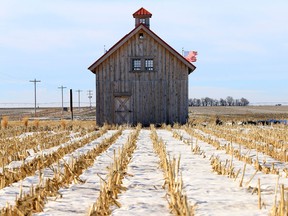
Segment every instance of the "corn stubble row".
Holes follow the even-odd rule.
[[[233,153],[231,159],[231,160],[226,159],[223,164],[223,162],[220,157],[213,154],[210,158],[210,162],[212,170],[219,175],[223,175],[235,180],[237,179],[240,173],[241,169],[240,170],[239,168],[237,172],[235,172],[235,168],[233,165]],[[203,155],[203,158],[206,158],[205,153],[202,149],[201,151],[197,143],[198,143],[198,139],[196,139],[195,143],[197,144],[193,145],[193,140],[189,140],[182,138],[184,137],[175,131],[173,131],[173,137],[174,137],[180,140],[189,145],[191,145],[191,151],[195,154],[199,153],[197,154]],[[258,184],[254,187],[249,186],[247,190],[252,192],[252,196],[255,192],[258,196],[258,208],[261,209],[266,204],[262,201],[261,194],[261,188],[260,179],[258,179]],[[242,172],[242,174],[240,178],[239,187],[243,187],[244,173],[245,175],[246,165],[247,163],[245,162]],[[255,176],[258,171],[256,170],[255,172],[246,183],[246,187],[250,183]],[[275,208],[277,209],[274,204],[273,209]],[[191,130],[190,133],[191,135]]]
[[[48,197],[54,197],[61,196],[58,191],[61,187],[65,187],[73,182],[77,183],[81,183],[82,181],[79,177],[83,172],[86,169],[93,164],[96,157],[107,150],[123,132],[121,127],[111,138],[105,139],[98,145],[87,153],[82,155],[77,158],[73,159],[69,164],[63,161],[64,168],[54,169],[54,176],[52,179],[48,178],[37,186],[32,186],[29,193],[25,194],[20,193],[19,197],[16,198],[16,206],[7,206],[1,210],[1,215],[6,215],[10,216],[15,215],[29,215],[36,212],[41,212]],[[107,130],[107,128],[98,134],[98,136],[104,135],[101,133]],[[86,141],[90,142],[97,137],[91,138],[92,139]],[[56,160],[59,162],[60,158]]]
[[[74,125],[72,130],[67,130],[66,123],[61,122],[63,126],[60,128],[55,126],[53,127],[48,126],[44,128],[28,133],[26,131],[23,127],[19,126],[9,129],[2,128],[0,131],[0,167],[6,166],[13,161],[19,161],[23,160],[27,157],[32,153],[33,154],[44,149],[47,149],[67,142],[71,139],[70,136],[73,135],[73,139],[83,136],[90,131],[91,133],[93,128],[86,128],[79,125]],[[15,136],[11,136],[12,133]]]
[[[1,122],[0,127],[0,139],[7,138],[11,138],[16,137],[26,132],[37,132],[54,131],[56,132],[63,131],[67,130],[76,132],[80,130],[93,131],[97,127],[94,122],[88,121],[70,121],[62,119],[63,120],[57,121],[42,120],[36,119],[32,121],[31,121],[27,118],[23,118],[22,121],[9,121],[9,117],[7,116],[3,116],[5,117],[0,118]]]
[[[203,127],[200,129],[207,133],[215,135],[215,136],[223,138],[232,142],[238,143],[250,149],[254,149],[259,152],[261,152],[272,157],[277,160],[284,162],[288,162],[288,130],[283,129],[282,126],[269,126],[269,128],[261,127],[260,126],[256,127],[249,127],[236,129],[229,127],[222,126],[218,127],[214,126],[215,127]],[[280,127],[281,131],[276,129]]]
[[[130,161],[132,155],[136,147],[136,139],[138,135],[140,130],[140,126],[138,125],[136,130],[131,136],[128,141],[120,151],[119,149],[118,157],[114,156],[114,162],[109,169],[107,180],[102,179],[103,183],[101,188],[100,195],[96,202],[93,205],[90,210],[89,215],[109,215],[112,213],[111,206],[121,207],[121,203],[117,202],[118,195],[121,191],[125,191],[127,189],[122,186],[122,180],[125,175],[130,175],[126,173],[126,169]],[[177,161],[174,157],[172,161],[167,154],[165,146],[163,142],[158,139],[154,125],[151,125],[151,131],[152,129],[151,138],[153,143],[153,147],[155,151],[158,155],[160,159],[160,165],[164,172],[165,177],[165,182],[163,187],[167,189],[167,195],[169,204],[171,211],[176,215],[194,215],[194,206],[190,206],[188,203],[187,198],[182,189],[183,187],[183,183],[182,178],[179,173],[180,157]],[[163,125],[162,128],[167,127],[170,131],[172,126],[167,126]]]
[[[28,135],[23,138],[14,137],[13,139],[0,139],[0,149],[1,147],[0,153],[1,157],[0,166],[1,167],[8,165],[11,161],[19,161],[23,160],[29,156],[31,152],[36,152],[56,146],[69,141],[70,139],[69,134],[71,133],[67,131],[63,133],[52,134],[48,132],[43,132],[35,133],[32,135]]]
[[[127,143],[120,149],[118,151],[117,156],[114,150],[114,155],[113,162],[108,169],[109,171],[106,179],[102,179],[101,183],[100,195],[96,201],[91,207],[89,211],[89,215],[93,216],[98,215],[110,215],[112,212],[111,208],[114,206],[121,207],[121,203],[117,201],[119,193],[127,189],[122,185],[122,181],[125,175],[130,175],[126,171],[129,163],[130,163],[133,153],[137,146],[136,145],[137,139],[142,125],[138,124],[136,129],[128,138]]]
[[[68,164],[64,162],[64,168],[60,168],[59,164],[62,157],[89,142],[104,134],[108,129],[107,125],[100,130],[97,136],[91,136],[84,140],[77,142],[65,147],[64,151],[62,147],[55,152],[51,154],[35,158],[31,163],[27,163],[17,169],[12,170],[4,169],[1,181],[2,188],[12,183],[31,175],[34,175],[36,171],[39,171],[40,184],[30,188],[30,192],[26,194],[20,192],[20,196],[16,198],[16,205],[12,206],[7,205],[6,207],[1,210],[1,215],[25,215],[37,212],[42,211],[46,202],[48,197],[62,197],[58,192],[59,189],[68,185],[72,182],[81,183],[81,179],[79,177],[83,170],[93,162],[96,155],[100,154],[100,151],[103,152],[108,148],[108,143],[111,144],[121,134],[122,130],[114,136],[100,145],[98,149],[102,149],[95,153],[95,151],[86,155],[82,156]],[[125,170],[131,158],[133,152],[136,147],[136,139],[142,126],[139,125],[134,133],[130,136],[126,145],[118,153],[119,157],[114,156],[114,163],[111,167],[109,176],[107,181],[103,180],[99,198],[95,204],[91,207],[90,212],[91,215],[105,215],[111,213],[108,207],[114,204],[119,207],[122,205],[117,201],[117,194],[126,189],[122,185],[121,187],[123,177],[127,174]],[[41,171],[47,167],[53,167],[55,177],[44,180],[43,175],[41,175]],[[52,164],[58,163],[57,170]],[[75,143],[82,143],[82,145],[78,145]],[[107,147],[103,147],[104,143]],[[174,159],[174,167],[176,166]]]
[[[137,126],[136,130],[130,137],[128,141],[118,153],[118,155],[114,154],[114,162],[109,169],[109,173],[106,179],[102,179],[102,184],[100,192],[100,195],[97,200],[90,209],[89,215],[109,215],[113,212],[111,210],[112,206],[121,207],[121,203],[117,202],[118,194],[127,189],[122,186],[122,180],[127,173],[126,170],[136,146],[136,140],[140,130],[140,126]],[[176,215],[194,215],[194,206],[190,206],[188,203],[187,198],[183,191],[183,183],[182,178],[179,172],[180,158],[177,161],[175,158],[171,159],[167,154],[166,150],[165,145],[162,141],[158,139],[155,127],[151,124],[151,131],[152,129],[151,138],[153,143],[153,147],[160,159],[160,165],[163,169],[164,173],[165,182],[163,186],[167,191],[167,198],[171,211]]]
[[[201,126],[201,130],[205,132],[208,136],[196,132],[195,128],[193,129],[188,126],[184,126],[185,129],[191,136],[203,141],[213,146],[218,150],[226,150],[226,154],[232,154],[231,161],[227,160],[223,163],[217,155],[216,158],[213,154],[210,159],[212,168],[217,174],[224,175],[236,179],[241,171],[239,169],[235,174],[232,164],[234,158],[239,160],[245,162],[240,180],[239,186],[242,187],[243,185],[243,179],[247,163],[254,164],[255,172],[248,181],[246,185],[252,180],[257,172],[261,171],[266,174],[274,174],[278,175],[278,179],[280,178],[279,174],[279,170],[275,169],[273,163],[268,167],[259,164],[258,158],[254,161],[246,155],[241,155],[241,150],[235,149],[230,145],[221,145],[219,141],[216,139],[211,138],[210,134],[217,137],[225,138],[229,137],[232,141],[247,140],[247,133],[246,137],[241,139],[241,136],[237,135],[237,133],[233,135],[233,133],[229,134],[229,127],[214,127],[217,129],[214,130],[210,128],[202,127]],[[275,188],[275,196],[272,208],[269,215],[281,216],[288,215],[288,196],[287,189],[283,184],[278,186],[278,181]],[[248,189],[252,191],[252,194],[256,192],[258,195],[258,207],[261,209],[265,204],[261,199],[261,190],[260,179],[258,179],[258,185],[253,188],[249,187]],[[193,146],[193,140],[188,141],[184,139],[181,135],[174,131],[173,136],[181,140],[185,143],[189,143]],[[245,147],[249,148],[251,150],[255,146],[255,142],[259,143],[258,142],[254,131],[253,137],[255,138],[249,140],[254,142],[251,146],[245,142]],[[277,202],[277,191],[280,187],[280,198]],[[267,149],[261,151],[269,155],[275,155],[275,153],[267,153]],[[287,142],[287,135],[284,133],[282,138]],[[283,151],[283,142],[281,138],[281,148]],[[281,156],[275,157],[273,158],[281,158]],[[251,130],[257,130],[257,127]],[[260,138],[261,142],[264,140]],[[284,151],[285,155],[286,153],[285,149]],[[196,147],[197,145],[197,140],[196,141]],[[280,155],[284,154],[279,153]]]
[[[261,163],[259,162],[258,157],[254,160],[249,156],[249,152],[254,149],[249,146],[243,144],[239,144],[240,146],[238,150],[233,147],[231,142],[223,145],[218,139],[219,138],[213,138],[214,134],[211,135],[207,130],[203,129],[204,133],[206,134],[202,134],[198,132],[194,129],[188,127],[184,127],[188,134],[213,146],[218,150],[225,150],[228,155],[229,153],[232,157],[249,164],[253,165],[257,171],[260,171],[266,174],[279,174],[279,169],[275,168],[274,163],[269,164],[264,161]],[[249,150],[245,153],[241,150],[242,146],[243,146]],[[287,170],[283,169],[284,173]]]
[[[35,171],[43,169],[47,167],[48,167],[55,162],[58,161],[65,155],[72,152],[88,143],[101,136],[109,129],[106,125],[105,127],[97,133],[95,133],[90,136],[85,137],[80,140],[71,143],[71,144],[64,146],[62,146],[55,151],[49,154],[38,156],[36,157],[32,160],[27,163],[23,162],[22,166],[15,168],[12,169],[8,168],[3,168],[3,172],[0,175],[0,189],[1,189],[15,182],[17,182],[25,178],[25,177],[35,175]]]
[[[233,166],[233,158],[245,162],[240,180],[239,186],[243,187],[243,177],[245,172],[246,164],[253,164],[255,168],[255,174],[259,171],[266,173],[279,174],[279,170],[275,169],[273,164],[259,163],[258,158],[254,160],[246,153],[241,152],[241,145],[251,150],[255,149],[280,161],[286,162],[287,131],[281,127],[273,127],[271,131],[264,127],[251,127],[243,128],[223,126],[193,127],[187,125],[183,127],[196,141],[190,140],[186,140],[179,134],[173,130],[173,136],[181,140],[185,143],[191,145],[191,151],[195,154],[206,156],[204,151],[200,147],[197,142],[198,139],[212,145],[218,150],[225,150],[227,154],[231,154],[231,160],[222,161],[218,156],[212,155],[210,159],[212,169],[218,174],[227,176],[233,179],[239,178],[240,170],[236,170]],[[60,148],[55,152],[48,155],[44,155],[37,157],[30,163],[25,163],[20,167],[14,170],[4,168],[5,165],[14,160],[23,160],[28,156],[27,149],[33,149],[35,153],[38,149],[35,146],[40,144],[39,140],[44,143],[42,148],[49,148],[66,141],[69,134],[66,129],[71,129],[64,120],[57,128],[59,130],[54,134],[47,133],[53,127],[38,129],[39,137],[36,132],[31,136],[24,137],[20,140],[17,136],[21,135],[23,131],[27,131],[28,124],[23,119],[23,126],[14,131],[8,125],[8,121],[3,123],[2,118],[0,134],[0,147],[4,146],[7,140],[13,148],[9,149],[9,145],[5,147],[5,152],[10,152],[3,155],[3,158],[8,156],[0,162],[3,168],[3,173],[0,174],[0,188],[3,188],[28,176],[34,175],[36,171],[40,171],[54,163],[60,163],[62,157],[67,154],[101,136],[110,128],[107,125],[101,128],[99,132],[93,135]],[[87,154],[73,160],[70,164],[64,163],[63,168],[55,169],[53,178],[45,180],[40,184],[30,188],[30,193],[25,194],[20,193],[15,206],[7,206],[1,210],[1,215],[26,215],[30,212],[37,212],[42,211],[47,198],[61,196],[58,192],[59,188],[69,185],[72,181],[81,183],[79,176],[85,169],[93,163],[95,157],[106,150],[117,138],[121,134],[122,128],[117,133],[109,139],[104,141],[95,149]],[[126,174],[126,169],[136,146],[136,140],[141,127],[139,125],[122,149],[119,149],[117,156],[115,151],[114,158],[114,162],[109,169],[109,174],[106,179],[102,179],[101,191],[98,199],[94,205],[90,208],[90,215],[107,215],[111,214],[111,206],[122,206],[117,200],[118,194],[122,191],[126,190],[122,185],[122,180]],[[155,151],[159,156],[165,177],[165,182],[164,186],[167,190],[167,197],[171,211],[176,215],[193,215],[195,206],[190,206],[182,189],[183,185],[181,176],[179,172],[180,160],[172,159],[167,154],[164,142],[158,139],[155,127],[151,126],[153,144]],[[271,215],[288,215],[288,199],[286,189],[283,185],[277,185],[275,191],[275,198],[273,207],[271,211]],[[263,204],[261,201],[261,196],[260,179],[256,188],[251,188],[252,193],[257,193],[259,198],[259,209]],[[89,131],[74,127],[79,132],[79,138]],[[214,137],[224,138],[232,143],[230,144],[224,144]],[[171,125],[162,125],[162,128],[172,131]],[[237,149],[233,148],[232,142],[239,143],[240,147]],[[277,202],[277,189],[280,188],[280,198]],[[21,152],[18,156],[16,148],[22,148]],[[180,125],[174,125],[174,128],[180,128]],[[269,134],[269,138],[265,137],[265,133]],[[53,139],[58,140],[63,139],[59,143]],[[199,130],[205,132],[200,134]],[[38,140],[37,144],[34,140]],[[253,175],[249,181],[255,176]]]
[[[157,153],[160,159],[160,165],[164,172],[165,182],[163,186],[167,191],[169,206],[172,212],[176,215],[186,216],[190,215],[194,215],[195,206],[193,206],[188,203],[186,194],[184,193],[183,186],[182,176],[179,171],[180,163],[180,155],[178,160],[175,158],[171,159],[169,155],[167,154],[166,147],[162,140],[159,139],[154,125],[150,126],[152,132],[151,137],[153,144],[154,151]],[[169,131],[172,127],[167,127]]]

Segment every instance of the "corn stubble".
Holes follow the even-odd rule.
[[[36,170],[42,169],[46,167],[48,167],[56,161],[59,161],[64,155],[72,152],[78,148],[79,148],[99,137],[103,135],[107,130],[109,128],[105,127],[101,130],[93,135],[84,138],[78,141],[76,141],[68,145],[60,147],[58,150],[52,153],[45,155],[38,156],[28,163],[24,163],[19,168],[9,169],[4,167],[3,171],[0,175],[0,189],[1,189],[13,183],[21,180],[28,176],[35,175]]]
[[[110,215],[112,213],[111,208],[113,206],[121,207],[121,204],[117,201],[118,195],[121,191],[125,191],[127,189],[122,186],[122,181],[126,174],[128,175],[126,171],[129,163],[131,161],[132,155],[136,147],[137,138],[139,134],[141,128],[141,124],[138,124],[135,131],[128,137],[128,140],[122,148],[118,150],[118,155],[114,150],[114,156],[112,165],[108,168],[109,172],[106,179],[101,178],[102,182],[99,196],[95,203],[91,207],[89,210],[89,215],[94,216]]]
[[[1,127],[5,129],[9,128],[8,127],[9,117],[7,116],[3,116],[1,122]]]
[[[278,175],[278,180],[280,177],[280,170],[276,168],[274,163],[268,164],[265,159],[260,162],[258,158],[258,152],[260,152],[282,162],[287,162],[287,139],[288,135],[287,131],[283,125],[275,125],[263,127],[259,126],[235,126],[231,127],[227,126],[197,126],[192,128],[186,125],[184,128],[190,135],[210,144],[214,146],[218,150],[225,150],[227,154],[233,155],[232,157],[244,162],[244,165],[239,184],[240,188],[244,186],[244,177],[246,169],[246,164],[250,164],[254,166],[255,172],[245,184],[246,188],[259,171],[265,174],[274,174]],[[287,189],[283,185],[279,186],[277,181],[275,189],[275,198],[273,206],[270,212],[270,215],[281,216],[288,216],[288,196]],[[265,204],[262,199],[261,194],[261,184],[259,178],[257,185],[254,187],[249,186],[247,189],[252,192],[252,194],[256,193],[258,196],[258,208],[261,209]],[[224,166],[218,162],[215,160],[215,156],[211,157],[214,161],[214,170],[219,174],[227,174],[223,168],[227,166],[230,162],[226,161]],[[218,138],[223,138],[230,141],[231,144],[221,145]],[[256,159],[252,159],[249,155],[251,150],[257,150]],[[232,146],[232,142],[239,144],[239,148],[235,150]],[[277,203],[277,199],[278,187],[280,187],[280,198]],[[282,177],[288,177],[288,169],[284,168],[282,171],[287,175]],[[244,153],[241,150],[243,146],[249,150]],[[240,170],[238,170],[235,175],[235,179],[239,176]],[[198,132],[195,131],[200,130],[207,134],[206,136]],[[213,139],[212,136],[218,137]]]
[[[4,171],[0,175],[0,189],[20,180],[39,172],[40,184],[31,187],[26,195],[22,191],[16,199],[16,205],[12,206],[8,205],[0,211],[1,215],[26,215],[42,211],[48,197],[62,197],[57,190],[68,185],[72,182],[81,183],[80,175],[87,167],[91,165],[95,157],[106,150],[116,139],[121,134],[122,128],[110,139],[104,141],[96,149],[68,163],[61,160],[63,156],[103,135],[111,126],[105,125],[94,134],[95,127],[83,127],[76,121],[72,123],[64,120],[57,122],[46,122],[36,120],[32,123],[25,117],[18,123],[10,122],[8,117],[2,117],[0,132],[0,165]],[[173,136],[191,146],[191,152],[206,157],[205,153],[198,144],[199,139],[213,146],[218,150],[223,150],[231,156],[231,160],[221,161],[220,157],[212,155],[210,159],[212,170],[219,175],[224,175],[235,180],[239,177],[239,187],[246,187],[252,194],[257,193],[259,208],[263,208],[260,179],[254,187],[248,186],[258,172],[279,175],[284,172],[288,178],[288,169],[278,170],[273,163],[267,163],[265,159],[261,162],[258,158],[258,153],[262,153],[284,163],[288,161],[287,155],[288,133],[286,126],[233,126],[220,126],[195,124],[190,123],[183,126],[175,124],[174,129],[184,129],[193,139],[187,140],[168,125],[163,124],[160,128],[173,132]],[[122,180],[126,174],[126,169],[134,150],[138,134],[141,127],[139,125],[125,145],[114,154],[114,162],[109,169],[109,174],[106,179],[102,179],[100,196],[90,210],[90,215],[111,215],[111,206],[122,206],[117,200],[118,194],[125,190],[122,184]],[[165,175],[165,183],[163,187],[167,189],[167,197],[171,211],[176,215],[193,215],[195,207],[190,205],[184,192],[182,179],[179,171],[180,159],[170,158],[166,151],[165,144],[157,136],[155,127],[151,124],[153,146],[160,159],[160,163]],[[287,187],[279,185],[277,180],[275,188],[275,197],[270,214],[277,216],[288,215],[288,202]],[[48,155],[37,156],[31,163],[24,163],[25,159],[32,153],[53,147],[69,141],[72,131],[75,137],[82,137],[88,133],[92,134],[82,139],[61,147],[55,152]],[[54,177],[45,180],[41,170],[48,167],[53,167]],[[255,173],[243,181],[247,164],[254,165]],[[11,162],[23,160],[23,165],[15,169],[8,169],[4,167]],[[241,172],[233,167],[233,160],[243,161],[244,165]],[[255,149],[257,153],[256,159],[250,157],[250,152]],[[34,132],[29,135],[20,137],[20,135],[27,132]],[[226,144],[220,143],[219,138],[227,140]],[[59,164],[57,169],[50,165],[55,163]],[[235,144],[239,145],[239,148],[235,148]],[[249,149],[244,152],[244,148]]]
[[[17,125],[14,124],[13,128],[5,129],[0,130],[0,167],[4,167],[13,161],[18,161],[25,160],[29,156],[44,149],[48,149],[61,144],[68,142],[71,138],[72,133],[74,138],[81,137],[95,130],[95,128],[88,127],[81,125],[77,122],[73,123],[73,130],[62,130],[58,125],[41,127],[40,126],[39,120],[34,120],[33,126],[29,127],[27,121],[26,123],[27,118]],[[27,127],[23,126],[27,123]]]
[[[160,159],[160,166],[164,172],[165,182],[163,186],[167,191],[167,199],[169,203],[169,207],[172,213],[175,215],[187,216],[194,215],[195,206],[192,206],[188,203],[187,198],[183,190],[183,184],[182,177],[179,170],[180,164],[180,155],[178,160],[175,158],[171,159],[167,153],[165,144],[158,138],[154,124],[149,127],[152,130],[151,137],[153,144],[154,151],[156,152]]]
[[[237,126],[233,127],[221,126],[214,126],[204,127],[198,128],[208,134],[210,134],[230,141],[236,143],[249,149],[254,149],[258,152],[268,155],[279,161],[283,162],[287,162],[287,157],[288,131],[284,129],[285,125],[281,125],[277,126],[276,125],[267,127],[253,126]],[[278,170],[269,170],[273,165],[263,163],[264,172],[268,173],[277,174]]]
[[[262,172],[266,174],[279,174],[279,169],[275,169],[274,163],[268,164],[264,161],[261,163],[259,162],[258,157],[256,159],[252,159],[249,155],[250,152],[253,148],[246,145],[240,144],[239,145],[239,149],[235,149],[232,145],[232,141],[228,144],[222,145],[218,139],[214,138],[211,137],[209,132],[205,129],[200,129],[202,130],[208,134],[206,136],[195,131],[195,129],[192,129],[188,127],[185,127],[185,131],[186,130],[188,134],[213,146],[218,150],[225,150],[228,155],[229,153],[232,157],[249,164],[254,165],[255,169]],[[242,145],[249,149],[244,154],[241,150]],[[283,171],[285,172],[285,168]],[[287,173],[288,175],[288,171],[287,169]],[[282,153],[279,154],[283,155]]]
[[[113,136],[108,139],[106,139],[92,150],[86,154],[72,160],[69,164],[63,160],[63,172],[58,164],[59,168],[54,170],[54,177],[51,179],[47,179],[44,183],[43,179],[43,175],[41,175],[41,169],[44,168],[45,161],[51,161],[46,167],[58,161],[59,165],[61,158],[65,155],[58,151],[54,154],[58,157],[56,158],[39,159],[38,162],[37,168],[40,172],[39,176],[42,180],[39,185],[34,187],[32,186],[29,193],[25,194],[20,193],[19,197],[16,198],[16,202],[15,206],[7,206],[0,211],[1,215],[5,215],[9,216],[16,215],[29,215],[36,212],[41,212],[48,197],[58,197],[62,195],[57,192],[62,187],[67,186],[73,182],[77,183],[81,183],[83,182],[79,177],[85,169],[93,164],[95,158],[100,154],[106,150],[122,133],[121,127]],[[106,124],[98,134],[97,132],[97,137],[101,136],[107,131],[108,127]],[[85,143],[91,142],[91,141],[96,139],[96,136],[88,137]]]

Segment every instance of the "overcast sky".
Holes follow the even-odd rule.
[[[93,101],[95,101],[95,77],[87,68],[103,54],[104,46],[108,49],[134,28],[134,22],[133,13],[143,7],[153,14],[150,25],[153,31],[181,54],[182,49],[198,51],[198,61],[194,64],[197,68],[189,77],[189,98],[196,98],[209,97],[217,99],[231,96],[236,99],[243,97],[254,103],[266,102],[279,103],[288,102],[288,12],[288,0],[282,0],[269,1],[265,0],[217,0],[102,0],[0,0],[0,108],[15,103],[21,105],[34,103],[34,88],[33,83],[28,81],[33,79],[42,80],[37,85],[37,103],[41,106],[61,104],[61,91],[58,87],[62,85],[67,87],[64,91],[64,102],[68,102],[69,96],[69,89],[73,89],[74,95],[74,102],[78,102],[78,95],[75,90],[82,90],[80,99],[83,105],[88,105],[87,90],[93,90]]]

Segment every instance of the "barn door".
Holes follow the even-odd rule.
[[[115,122],[116,124],[131,123],[132,117],[131,105],[130,96],[117,96],[114,98],[115,112]]]

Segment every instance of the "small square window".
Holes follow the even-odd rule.
[[[146,20],[142,18],[141,20],[140,18],[140,23],[145,24],[146,22]]]
[[[139,38],[142,39],[144,38],[144,34],[143,33],[139,33]]]
[[[145,59],[145,70],[152,71],[154,70],[153,59]]]
[[[141,59],[133,59],[132,62],[132,68],[134,71],[137,70],[141,70]]]

